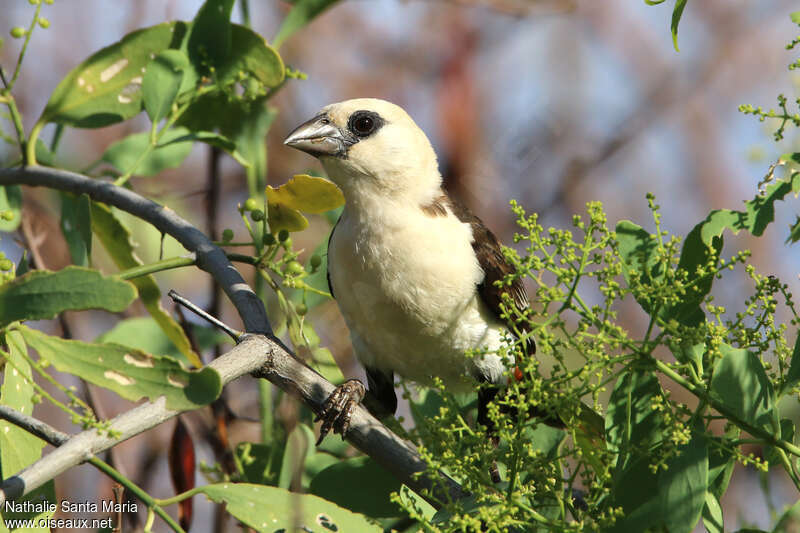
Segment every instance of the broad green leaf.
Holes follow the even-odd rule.
[[[401,512],[397,505],[390,500],[390,493],[400,491],[401,483],[391,474],[369,457],[363,456],[337,462],[322,471],[310,482],[309,492],[352,511],[376,518],[398,516]],[[349,490],[341,490],[346,485]],[[357,479],[358,483],[351,482]]]
[[[207,72],[210,67],[218,67],[229,55],[231,48],[231,25],[229,21],[233,5],[233,0],[206,0],[192,22],[188,40],[188,47],[189,57],[197,69],[202,72]]]
[[[302,485],[302,478],[305,468],[306,463],[311,456],[315,453],[314,446],[316,440],[312,431],[309,427],[302,423],[298,423],[289,435],[287,439],[281,464],[277,486],[286,489],[292,488],[293,482],[299,481]]]
[[[691,441],[677,449],[677,454],[668,459],[665,467],[654,473],[650,466],[651,457],[645,453],[637,454],[625,467],[616,480],[612,490],[613,500],[610,505],[622,507],[624,514],[609,531],[622,533],[651,530],[692,531],[699,520],[704,506],[708,473],[708,451],[703,434],[694,431]]]
[[[671,25],[671,30],[673,41],[674,46],[676,51],[679,51],[677,39],[678,27],[681,18],[685,7],[688,0],[676,0],[675,5],[673,11]]]
[[[760,360],[757,355],[744,349],[737,349],[722,343],[720,350],[723,356],[715,366],[711,383],[711,391],[718,400],[737,417],[749,424],[762,428],[772,434],[778,434],[780,429],[772,386]]]
[[[16,320],[35,320],[52,318],[62,311],[71,310],[102,309],[114,312],[125,310],[136,297],[136,290],[132,284],[112,276],[108,277],[104,276],[98,271],[76,266],[69,266],[57,272],[42,270],[32,271],[0,286],[0,328]]]
[[[130,232],[106,205],[94,202],[91,204],[92,220],[92,230],[117,266],[122,270],[133,268],[143,264],[136,255]],[[196,367],[202,367],[202,362],[197,354],[192,350],[190,342],[182,328],[161,306],[161,292],[152,274],[135,278],[131,281],[137,288],[143,304],[150,315],[159,325],[164,333],[187,359]]]
[[[142,93],[144,106],[149,118],[153,122],[157,122],[164,118],[168,115],[181,87],[185,69],[189,66],[189,60],[181,50],[168,49],[159,53],[147,65],[142,84]]]
[[[104,333],[94,340],[98,343],[113,343],[133,348],[156,355],[166,355],[174,357],[186,362],[187,364],[194,365],[175,345],[166,335],[161,327],[152,316],[128,318],[120,321],[110,330]],[[201,350],[208,349],[221,344],[233,344],[230,338],[215,328],[193,324],[192,333],[197,345]]]
[[[703,523],[707,533],[724,533],[724,524],[722,508],[716,496],[710,492],[706,492],[705,501],[705,505],[703,511]]]
[[[786,374],[785,379],[780,388],[778,395],[781,396],[792,389],[794,387],[800,382],[800,332],[798,332],[791,359],[789,368]]]
[[[8,361],[4,361],[5,365],[3,383],[0,389],[0,404],[14,409],[28,416],[33,416],[33,399],[35,391],[32,385],[32,372],[26,357],[27,349],[22,335],[16,330],[5,333],[4,345],[8,347]],[[26,431],[2,419],[0,423],[0,477],[7,479],[40,458],[45,443]],[[55,502],[54,482],[50,481],[24,498],[18,503]],[[49,518],[53,512],[43,511],[39,513],[34,511],[16,512],[4,506],[1,514],[3,519],[31,519],[36,520]],[[46,526],[38,528],[26,528],[25,531],[50,531]],[[21,528],[14,531],[22,531]]]
[[[146,67],[154,55],[171,46],[173,42],[180,42],[185,24],[172,22],[138,30],[127,35],[120,41],[98,51],[72,70],[57,86],[45,108],[39,122],[55,122],[78,127],[101,127],[128,119],[139,113],[142,108],[142,80]]]
[[[227,138],[233,140],[242,157],[252,165],[246,168],[249,195],[255,197],[264,189],[267,159],[265,138],[272,123],[277,114],[276,110],[267,106],[265,97],[250,101],[242,98],[234,98],[220,91],[201,96],[183,113],[177,123],[194,132],[207,131],[218,131]]]
[[[277,188],[267,186],[266,193],[269,204],[277,204],[308,213],[319,214],[335,209],[344,205],[345,201],[341,190],[334,184],[326,179],[302,174],[298,174],[282,185]]]
[[[220,134],[208,131],[199,131],[190,133],[181,137],[176,138],[166,143],[159,144],[159,148],[165,147],[171,144],[185,142],[201,142],[219,148],[229,154],[234,159],[243,166],[247,168],[250,164],[236,148],[236,144],[231,140]]]
[[[653,372],[645,368],[640,369],[631,369],[623,374],[617,381],[611,395],[606,415],[606,434],[608,448],[615,452],[626,449],[631,445],[644,449],[658,444],[662,438],[663,420],[659,412],[652,409],[652,401],[662,395],[661,388]],[[622,456],[618,466],[624,461]]]
[[[241,467],[245,481],[261,485],[276,485],[278,481],[279,471],[284,450],[283,446],[244,442],[238,444],[234,452],[234,457],[237,463]]]
[[[33,399],[35,393],[31,368],[26,357],[27,349],[24,339],[19,331],[7,331],[4,336],[4,343],[8,348],[8,360],[4,362],[3,382],[0,391],[0,404],[14,409],[28,416],[32,416],[34,404]],[[3,478],[9,477],[38,459],[41,455],[45,442],[5,420],[0,420],[0,465],[2,469]]]
[[[270,88],[278,86],[284,80],[285,68],[282,60],[277,51],[268,45],[263,37],[247,27],[231,23],[231,51],[217,69],[218,79],[222,85],[234,82],[242,82],[248,79],[254,80],[265,87]]]
[[[294,33],[306,25],[313,19],[325,10],[335,4],[338,0],[298,0],[293,3],[292,8],[283,21],[273,41],[274,48],[279,48],[284,41]]]
[[[108,147],[102,156],[102,160],[112,165],[122,173],[130,172],[139,176],[152,176],[166,169],[178,167],[190,153],[193,146],[191,142],[172,142],[176,139],[186,136],[189,132],[184,128],[173,128],[165,133],[161,139],[159,145],[143,158],[142,157],[150,143],[150,133],[144,133],[132,134],[114,143]]]
[[[304,284],[320,291],[328,293],[329,289],[327,278],[327,249],[329,238],[327,235],[314,250],[312,256],[316,255],[322,260],[316,271],[312,273],[311,257],[306,261],[305,268],[309,275],[302,279]],[[312,291],[304,291],[299,289],[289,293],[291,294],[290,301],[297,303],[304,302],[310,310],[318,305],[331,300],[331,298]]]
[[[219,373],[210,367],[189,371],[171,357],[157,356],[116,344],[99,344],[58,338],[20,325],[20,330],[28,344],[44,359],[53,364],[57,370],[78,376],[94,384],[111,390],[131,401],[137,401],[144,397],[153,400],[165,396],[167,408],[179,410],[195,409],[208,404],[219,396],[222,386]]]
[[[73,264],[80,266],[90,266],[92,234],[91,228],[90,203],[88,195],[84,194],[78,196],[65,192],[60,192],[61,212],[60,227],[67,243],[71,258]]]
[[[240,483],[222,483],[203,486],[199,490],[215,503],[226,503],[226,510],[243,523],[259,532],[272,533],[282,530],[289,531],[337,532],[380,533],[382,528],[369,521],[366,517],[351,512],[314,495],[296,493],[277,487]]]
[[[780,440],[793,444],[795,436],[795,429],[794,422],[786,418],[780,419],[780,433],[777,435]],[[774,446],[768,445],[763,448],[763,455],[769,465],[774,466],[783,465],[782,460],[779,452]]]
[[[0,217],[0,231],[5,232],[13,232],[18,228],[21,222],[22,191],[19,185],[0,186],[0,213],[11,211],[13,216],[10,221]]]
[[[630,284],[633,277],[637,274],[643,284],[652,285],[663,280],[663,272],[655,270],[658,258],[656,253],[658,243],[657,239],[635,223],[624,219],[618,223],[615,229],[619,246],[619,252],[627,267],[622,270],[626,280]],[[650,314],[652,306],[649,300],[642,295],[636,295],[638,303]]]

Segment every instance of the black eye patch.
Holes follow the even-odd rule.
[[[379,114],[372,111],[360,110],[353,113],[349,118],[347,128],[351,133],[360,138],[365,138],[373,134],[384,125],[385,122]]]

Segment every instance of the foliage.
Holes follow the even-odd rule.
[[[538,217],[512,202],[524,251],[504,250],[515,271],[504,283],[525,276],[536,286],[533,308],[521,311],[506,299],[506,317],[518,334],[530,328],[538,346],[536,358],[526,358],[516,344],[503,356],[514,358],[523,380],[514,379],[489,411],[499,437],[499,447],[475,421],[476,394],[456,398],[441,387],[407,393],[415,426],[392,428],[416,442],[433,478],[446,471],[470,495],[460,500],[435,501],[434,493],[419,495],[342,441],[329,439],[316,448],[310,411],[302,405],[288,421],[272,414],[288,398],[261,387],[262,440],[238,444],[230,453],[230,466],[222,462],[202,468],[211,483],[163,500],[154,499],[112,469],[95,464],[139,496],[148,508],[148,531],[157,512],[176,532],[181,529],[162,509],[203,493],[247,526],[263,532],[298,526],[345,532],[401,527],[409,531],[691,531],[701,519],[709,532],[725,530],[721,502],[736,463],[764,470],[777,466],[800,489],[795,428],[782,412],[783,401],[800,392],[800,338],[791,346],[786,332],[799,321],[786,284],[749,266],[747,250],[723,256],[725,231],[762,235],[783,200],[800,190],[799,153],[782,156],[741,210],[715,209],[683,238],[664,230],[654,196],[648,195],[653,231],[626,219],[611,227],[601,204],[592,201],[569,229],[543,228]],[[64,128],[98,128],[146,114],[151,127],[109,145],[97,162],[86,164],[84,172],[122,187],[181,165],[197,142],[227,153],[248,177],[249,198],[236,208],[248,238],[237,243],[228,229],[219,243],[231,259],[255,266],[258,294],[266,301],[275,330],[286,333],[294,351],[334,384],[345,377],[307,318],[310,309],[329,299],[326,277],[327,238],[323,239],[303,265],[291,235],[309,226],[305,213],[335,220],[343,203],[341,192],[325,179],[299,173],[278,189],[265,186],[267,152],[263,141],[278,111],[269,102],[287,84],[304,76],[285,66],[277,47],[337,1],[294,0],[271,45],[247,26],[230,23],[234,0],[206,0],[193,21],[175,21],[137,30],[79,63],[58,85],[27,136],[12,92],[33,30],[50,26],[36,0],[30,27],[11,30],[24,44],[15,69],[0,92],[15,132],[2,138],[18,145],[21,164],[56,166]],[[61,228],[74,265],[53,273],[0,257],[0,319],[4,368],[0,402],[30,416],[38,400],[55,404],[82,427],[110,431],[82,399],[52,378],[48,364],[131,400],[164,396],[169,407],[187,409],[215,403],[221,392],[220,375],[203,365],[197,351],[220,343],[217,336],[188,329],[160,305],[161,290],[151,274],[195,263],[180,255],[147,263],[138,258],[129,228],[114,209],[84,197],[61,193]],[[51,318],[63,312],[99,309],[114,313],[128,310],[137,298],[150,317],[127,318],[92,343],[64,339],[34,330],[22,322]],[[4,479],[41,458],[42,441],[3,421],[0,426],[0,464]],[[751,292],[736,310],[715,305],[714,295],[734,268],[746,273]],[[0,188],[0,231],[14,232],[21,222],[21,188]],[[743,105],[743,112],[781,121],[775,138],[800,120],[779,96],[780,113]],[[92,266],[97,254],[94,237],[120,271],[106,276]],[[686,0],[675,0],[671,25],[674,47]],[[621,326],[620,313],[635,313],[644,327],[635,332]],[[554,413],[567,428],[548,427],[533,412]],[[45,124],[57,124],[49,146],[39,137]],[[55,499],[52,481],[30,497]],[[193,480],[193,465],[172,463],[185,477]],[[796,508],[779,519],[776,532],[796,518]],[[504,480],[496,485],[488,474],[496,462]],[[800,240],[800,224],[794,225],[787,241]],[[54,395],[39,384],[44,380],[57,389]]]

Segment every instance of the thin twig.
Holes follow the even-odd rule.
[[[220,329],[230,336],[237,343],[241,340],[243,333],[232,328],[220,320],[205,311],[182,296],[173,289],[169,289],[168,295],[173,301],[181,305]]]

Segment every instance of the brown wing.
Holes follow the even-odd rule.
[[[504,279],[506,275],[514,272],[514,268],[508,263],[502,252],[498,239],[485,225],[480,218],[475,215],[464,205],[450,198],[445,198],[452,212],[461,222],[469,223],[472,229],[473,239],[472,246],[481,267],[484,272],[484,278],[477,288],[485,304],[497,317],[501,318],[500,304],[502,300],[502,294],[507,293],[513,300],[518,309],[522,310],[527,309],[530,305],[525,287],[519,278],[514,279],[510,286],[497,287],[495,282]],[[535,344],[532,337],[528,337],[526,344],[526,353],[531,354],[535,353]],[[530,331],[527,324],[518,324],[519,329],[526,334]],[[440,198],[437,202],[444,202]]]

